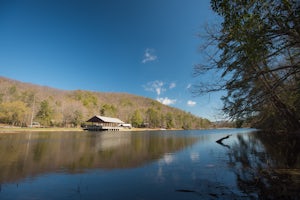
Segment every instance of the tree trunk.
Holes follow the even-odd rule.
[[[283,102],[277,94],[276,91],[273,90],[270,84],[269,78],[264,74],[261,75],[260,80],[263,82],[266,92],[270,94],[271,96],[271,100],[274,107],[281,116],[280,118],[284,118],[286,122],[286,125],[285,129],[290,132],[296,131],[300,129],[300,122],[297,116],[296,112],[289,108],[289,106],[284,103]]]

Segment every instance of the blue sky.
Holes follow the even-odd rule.
[[[205,61],[198,50],[202,41],[197,35],[203,32],[205,24],[216,24],[220,19],[211,11],[209,0],[88,0],[84,1],[74,0],[0,0],[0,75],[21,81],[67,90],[74,90],[78,89],[103,92],[124,92],[155,99],[167,105],[179,108],[201,117],[215,120],[220,118],[218,109],[221,108],[220,94],[213,94],[194,98],[189,89],[198,80],[192,76],[194,65]],[[204,77],[211,81],[212,76]]]

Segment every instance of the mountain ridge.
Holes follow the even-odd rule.
[[[33,120],[45,126],[58,126],[69,127],[78,126],[94,115],[101,115],[111,117],[116,117],[131,124],[136,127],[147,126],[151,128],[176,128],[193,129],[206,128],[210,126],[210,121],[193,115],[180,109],[165,105],[153,99],[123,92],[105,92],[82,90],[64,90],[11,79],[6,77],[0,76],[0,123],[10,124],[20,126],[29,126]]]

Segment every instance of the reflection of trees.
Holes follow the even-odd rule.
[[[256,134],[256,136],[263,144],[268,153],[273,157],[277,157],[273,161],[278,167],[283,168],[299,168],[300,166],[300,137],[295,135],[288,135],[279,137],[278,135],[262,134]]]
[[[124,132],[107,132],[103,133],[41,133],[2,135],[0,138],[0,183],[15,181],[19,179],[43,173],[54,172],[62,170],[69,172],[79,172],[86,169],[100,168],[105,169],[124,168],[135,167],[159,158],[166,153],[176,151],[181,149],[196,142],[197,139],[190,137],[183,138],[169,135],[163,137],[158,134],[148,134]]]
[[[266,134],[259,132],[259,133],[239,135],[237,136],[238,142],[233,145],[229,155],[229,163],[233,168],[236,175],[238,187],[252,198],[267,199],[300,199],[300,139],[292,136],[286,136],[286,137],[275,135]]]

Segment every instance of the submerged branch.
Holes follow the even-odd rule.
[[[228,135],[224,137],[223,137],[216,141],[218,143],[223,143],[221,142],[225,139],[228,139],[231,135],[232,134]]]
[[[225,147],[230,148],[230,146],[228,145],[223,144],[223,140],[226,139],[228,139],[231,135],[232,134],[228,135],[224,137],[223,137],[216,141],[216,143],[217,143]]]

